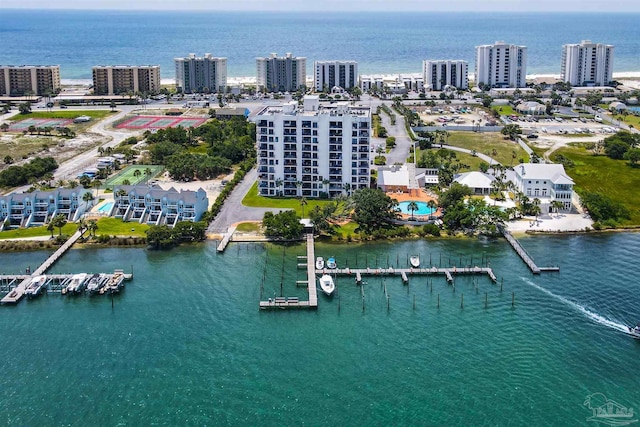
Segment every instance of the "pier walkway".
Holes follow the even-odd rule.
[[[231,239],[233,235],[236,230],[237,226],[233,225],[228,228],[228,229],[220,243],[217,248],[217,252],[224,252],[224,251],[231,240]]]
[[[58,249],[42,264],[30,275],[23,278],[21,282],[10,292],[0,300],[0,303],[5,304],[15,304],[24,296],[26,288],[34,277],[41,275],[55,263],[83,234],[79,231],[78,231],[73,235]]]
[[[545,267],[538,267],[532,258],[521,245],[505,227],[499,225],[498,227],[501,232],[505,238],[510,244],[516,252],[530,269],[533,274],[539,274],[543,271],[558,271],[561,269],[557,266]]]

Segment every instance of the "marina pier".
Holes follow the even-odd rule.
[[[541,267],[537,266],[533,259],[507,229],[503,226],[499,225],[498,227],[501,232],[505,238],[516,252],[530,269],[533,274],[539,274],[544,271],[558,271],[561,269],[557,266]]]
[[[456,266],[445,268],[435,266],[420,268],[397,268],[389,267],[385,268],[379,267],[355,268],[316,269],[315,260],[314,236],[308,233],[306,237],[307,248],[306,255],[298,255],[298,268],[306,269],[306,280],[296,280],[296,286],[306,286],[308,290],[308,301],[301,300],[297,297],[287,297],[283,296],[271,298],[265,301],[260,301],[259,306],[260,310],[297,308],[318,309],[318,300],[316,282],[316,277],[325,274],[336,276],[352,276],[355,284],[362,285],[363,277],[376,276],[390,276],[397,277],[403,283],[407,283],[415,276],[443,276],[448,284],[454,284],[456,276],[467,275],[486,275],[493,283],[497,283],[497,278],[490,267],[470,266],[460,267]]]
[[[60,259],[82,235],[82,231],[76,231],[69,239],[38,267],[31,274],[19,275],[0,275],[0,291],[8,292],[0,301],[3,304],[16,304],[26,295],[29,287],[34,285],[36,281],[42,281],[38,283],[36,295],[42,292],[56,292],[65,293],[66,288],[77,274],[56,274],[44,275],[44,273]],[[85,274],[85,280],[79,285],[85,285],[84,281],[88,282],[95,277],[96,285],[99,286],[98,293],[117,292],[123,281],[132,279],[133,273],[126,274],[121,270],[117,270],[111,274],[106,273],[98,274]]]

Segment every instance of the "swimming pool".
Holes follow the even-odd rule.
[[[640,113],[640,107],[636,106],[627,106],[628,110],[635,111],[633,112]]]
[[[107,202],[105,203],[96,210],[101,213],[108,214],[111,210],[114,204],[114,202]]]
[[[412,212],[415,215],[432,215],[438,209],[433,209],[428,206],[425,202],[417,201],[404,201],[399,203],[398,207],[401,213],[408,215],[412,213],[408,208],[409,203],[415,202],[418,207],[418,209]]]

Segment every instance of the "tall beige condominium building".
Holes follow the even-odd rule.
[[[258,87],[263,88],[267,91],[272,92],[293,92],[306,85],[306,57],[294,57],[291,53],[287,53],[284,57],[278,57],[276,53],[272,53],[269,57],[262,57],[256,58],[257,72],[257,83]]]
[[[147,66],[97,66],[93,67],[93,75],[94,95],[119,95],[131,92],[145,92],[148,94],[155,94],[159,92],[161,83],[160,74],[160,67],[157,65],[149,65]]]
[[[613,56],[614,46],[598,43],[594,43],[588,40],[584,40],[579,44],[565,44],[562,48],[561,77],[562,81],[571,83],[572,86],[605,86],[610,84],[613,79]]]
[[[510,44],[500,41],[492,45],[476,46],[475,79],[476,84],[482,84],[498,88],[517,88],[526,86],[527,47]]]
[[[22,96],[31,94],[42,96],[59,92],[61,87],[60,80],[60,69],[59,65],[40,66],[31,66],[24,65],[20,66],[0,66],[0,95],[5,96]]]

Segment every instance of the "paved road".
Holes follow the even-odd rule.
[[[248,192],[253,184],[257,179],[257,170],[255,168],[248,172],[244,179],[239,183],[226,200],[220,212],[210,224],[208,230],[208,234],[220,234],[225,233],[231,224],[242,221],[262,221],[264,213],[268,211],[277,213],[284,209],[249,207],[242,205],[242,200]]]
[[[407,134],[404,117],[393,110],[396,117],[396,121],[395,125],[392,125],[388,116],[384,112],[381,114],[383,125],[387,130],[389,135],[396,138],[396,145],[390,152],[386,154],[387,160],[387,165],[391,165],[397,163],[404,164],[409,156],[410,148],[413,144],[413,142]]]

